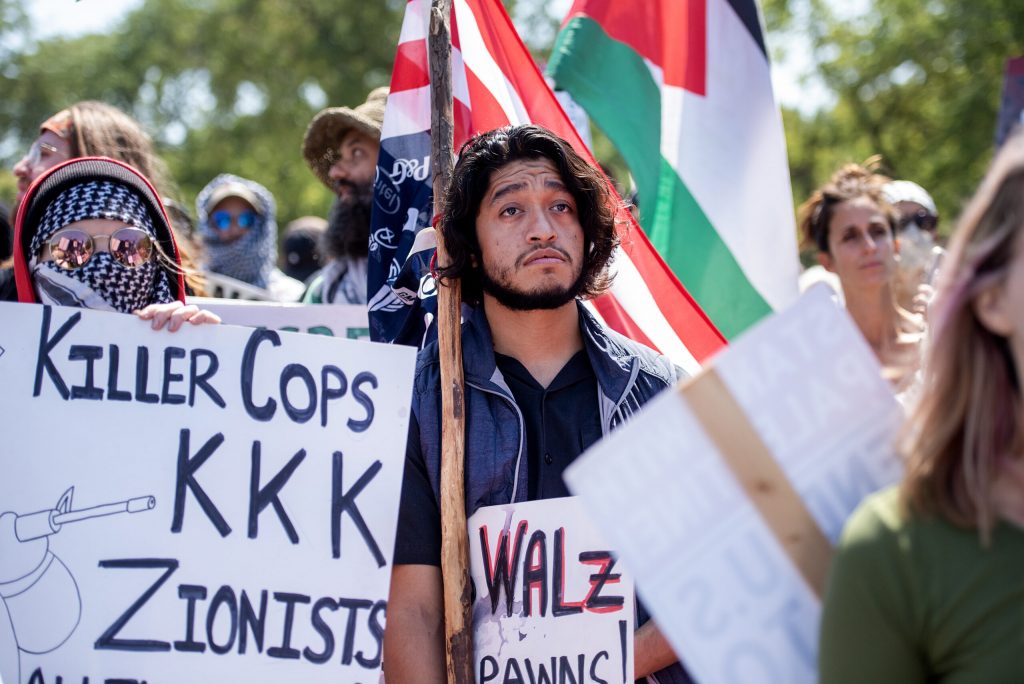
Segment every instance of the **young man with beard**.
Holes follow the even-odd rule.
[[[307,128],[303,144],[303,155],[314,174],[337,195],[328,217],[328,226],[324,236],[323,250],[328,262],[312,279],[302,301],[308,303],[367,304],[367,259],[375,173],[388,88],[382,87],[372,91],[364,103],[352,109],[345,107],[328,108],[318,113]]]
[[[662,356],[603,327],[578,301],[601,294],[609,285],[607,266],[618,243],[606,185],[602,176],[561,139],[539,127],[530,125],[502,128],[476,137],[464,145],[446,192],[439,224],[452,263],[440,271],[441,278],[460,278],[466,304],[462,330],[466,427],[466,517],[481,507],[568,496],[561,473],[580,453],[681,377],[681,371]],[[384,645],[384,667],[388,682],[444,682],[445,672],[440,516],[441,392],[437,342],[419,352]],[[691,682],[666,642],[641,609],[635,639],[636,677],[657,673],[657,682]]]

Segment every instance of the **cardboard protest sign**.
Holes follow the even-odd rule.
[[[133,316],[59,307],[4,303],[0,305],[0,671],[5,684],[65,681],[214,682],[366,682],[377,681],[403,465],[415,349],[214,324],[158,333]]]
[[[203,273],[206,289],[212,298],[249,301],[273,301],[272,295],[267,290],[222,274],[207,271]]]
[[[846,313],[831,300],[827,288],[816,286],[789,310],[762,322],[714,359],[711,368],[683,387],[654,399],[637,418],[594,446],[568,469],[565,479],[634,572],[640,595],[691,674],[700,682],[814,682],[821,592],[831,551],[845,520],[865,495],[897,480],[901,469],[890,443],[902,413],[871,351]]]
[[[474,666],[477,684],[523,682],[632,683],[633,675],[634,592],[632,578],[623,569],[603,537],[595,529],[575,497],[480,508],[469,520],[470,564],[476,599],[473,610],[474,634]]]
[[[368,315],[366,307],[361,305],[349,305],[321,304],[311,305],[292,303],[262,302],[195,297],[189,297],[189,303],[195,304],[220,316],[225,324],[267,328],[271,329],[365,340],[369,339]]]

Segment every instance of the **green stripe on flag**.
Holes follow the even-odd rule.
[[[658,200],[651,228],[644,226],[649,235],[653,234],[655,246],[673,271],[726,338],[732,339],[773,310],[749,282],[732,253],[721,239],[682,180],[666,160],[659,155],[661,174],[658,190]]]
[[[680,177],[660,153],[661,111],[660,91],[642,58],[628,46],[609,37],[599,24],[589,17],[574,17],[558,36],[548,68],[559,89],[567,90],[619,149],[637,183],[641,208],[641,225],[657,250],[690,293],[723,334],[730,340],[771,311],[770,307],[745,276],[736,260]]]

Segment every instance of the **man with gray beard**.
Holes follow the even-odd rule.
[[[328,216],[328,227],[324,235],[323,250],[329,261],[312,279],[302,301],[314,304],[367,304],[367,258],[375,172],[388,88],[373,89],[364,103],[354,108],[336,107],[325,109],[316,115],[307,129],[303,144],[303,156],[315,175],[337,196]]]

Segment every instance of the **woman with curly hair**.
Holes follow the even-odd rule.
[[[883,186],[889,180],[857,164],[849,164],[842,167],[799,208],[799,225],[804,245],[816,250],[819,263],[839,278],[847,310],[882,365],[886,376],[898,390],[904,390],[911,384],[918,366],[919,346],[923,332],[923,322],[897,305],[892,288],[896,271],[898,244],[895,239],[896,214],[884,197]]]

